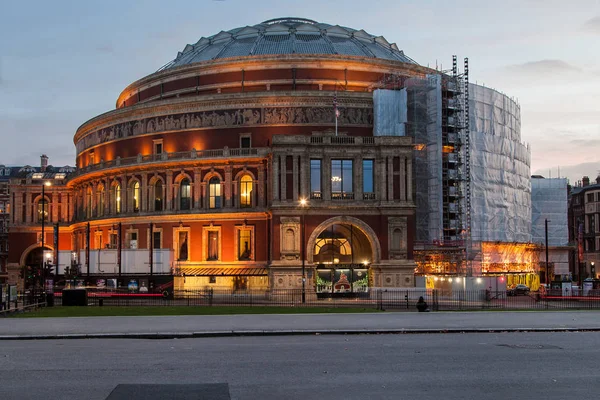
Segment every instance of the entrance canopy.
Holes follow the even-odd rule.
[[[209,268],[204,267],[200,268],[182,268],[181,272],[187,276],[267,276],[268,272],[266,268],[223,268],[217,267]]]

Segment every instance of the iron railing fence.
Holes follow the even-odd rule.
[[[551,292],[546,295],[531,293],[524,295],[510,296],[504,291],[474,290],[400,289],[372,288],[366,293],[321,294],[311,290],[305,291],[305,302],[302,303],[302,289],[244,290],[203,288],[194,290],[181,290],[163,293],[132,293],[124,289],[88,289],[87,302],[89,306],[178,306],[269,306],[292,307],[354,307],[371,308],[375,310],[416,311],[418,299],[422,296],[430,311],[516,310],[533,310],[600,309],[600,296],[593,295],[583,296],[560,296]],[[58,290],[54,295],[54,306],[62,306],[62,294]]]
[[[391,311],[417,311],[417,303],[422,296],[430,311],[521,310],[563,310],[600,309],[600,296],[591,291],[584,295],[576,295],[564,296],[560,293],[549,292],[544,294],[534,293],[512,296],[503,291],[476,290],[474,291],[462,290],[371,288],[365,293],[337,293],[333,295],[317,293],[313,290],[307,290],[302,303],[302,289],[248,290],[237,290],[222,288],[201,288],[193,290],[179,290],[160,293],[133,293],[125,289],[87,289],[87,306],[250,306],[307,307],[353,307]],[[52,302],[40,293],[19,293],[18,306],[34,306]],[[62,291],[56,289],[52,296],[54,306],[62,306]]]

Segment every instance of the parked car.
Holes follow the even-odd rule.
[[[507,290],[507,295],[511,296],[522,295],[529,295],[530,289],[527,285],[521,284],[516,284],[518,285],[514,285],[508,289]]]

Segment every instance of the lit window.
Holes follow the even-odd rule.
[[[213,209],[221,207],[221,184],[219,178],[214,177],[209,180],[209,208]]]
[[[180,209],[183,210],[188,210],[190,209],[191,197],[191,189],[190,181],[186,178],[181,181],[180,188]]]
[[[251,248],[252,250],[251,239],[251,230],[247,229],[239,229],[238,232],[238,260],[252,260],[252,253]]]
[[[36,173],[32,174],[32,179],[43,179],[44,175],[44,173]]]
[[[240,185],[240,207],[252,207],[252,197],[253,183],[252,179],[249,175],[245,175],[241,178]]]
[[[140,187],[139,182],[136,181],[133,185],[133,199],[132,197],[133,212],[139,212],[140,194]]]
[[[113,187],[113,202],[114,212],[117,214],[121,213],[121,188],[120,184],[118,184]]]
[[[49,213],[49,207],[48,203],[46,199],[41,199],[38,203],[38,208],[37,206],[38,212],[38,222],[42,223],[42,221],[46,222],[48,221]]]
[[[332,199],[336,200],[341,199],[353,199],[353,160],[331,160],[331,181]]]
[[[218,261],[219,257],[219,236],[218,231],[208,231],[208,244],[207,261]]]

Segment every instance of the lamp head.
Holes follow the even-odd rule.
[[[305,198],[301,198],[300,201],[300,205],[303,206],[307,205],[308,202],[307,201]]]

